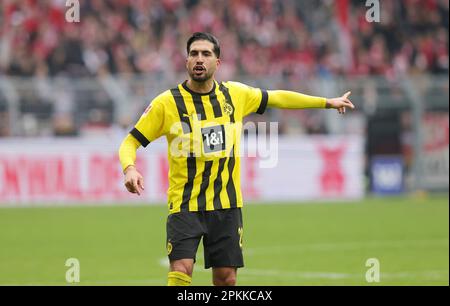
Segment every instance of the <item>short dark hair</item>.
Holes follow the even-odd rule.
[[[213,51],[218,59],[219,57],[220,59],[220,47],[219,42],[217,38],[211,34],[202,32],[196,32],[188,39],[187,44],[187,52],[189,56],[190,47],[192,43],[198,40],[206,40],[210,42],[214,45]]]

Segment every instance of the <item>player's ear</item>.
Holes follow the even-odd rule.
[[[220,66],[221,62],[220,58],[217,58],[216,63],[216,68],[218,68]]]

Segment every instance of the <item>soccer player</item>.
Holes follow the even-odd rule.
[[[236,285],[237,268],[243,267],[242,243],[243,227],[241,208],[243,204],[240,184],[239,127],[244,117],[251,113],[263,114],[267,107],[295,109],[308,108],[332,108],[343,114],[347,107],[353,110],[354,106],[348,98],[350,91],[341,97],[330,99],[305,95],[290,91],[256,89],[237,82],[216,82],[214,75],[220,64],[220,48],[218,40],[210,33],[193,33],[187,42],[187,52],[186,67],[189,76],[188,80],[161,94],[152,101],[133,129],[120,145],[119,154],[125,177],[125,185],[128,191],[140,195],[144,188],[144,179],[135,167],[136,151],[141,146],[145,147],[151,142],[162,136],[167,138],[169,149],[168,155],[169,163],[168,216],[166,226],[166,243],[170,266],[168,277],[168,285],[190,285],[199,242],[203,238],[205,269],[212,267],[213,285]]]

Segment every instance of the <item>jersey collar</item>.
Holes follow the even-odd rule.
[[[207,93],[199,93],[191,90],[187,85],[187,80],[186,80],[182,83],[182,87],[188,92],[192,94],[197,95],[203,96],[213,94],[211,93],[215,92],[216,86],[216,82],[214,79],[213,86],[213,87],[211,91]]]

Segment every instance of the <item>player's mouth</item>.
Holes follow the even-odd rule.
[[[201,74],[206,71],[206,68],[202,66],[198,65],[195,65],[193,69],[194,73],[198,75]]]

